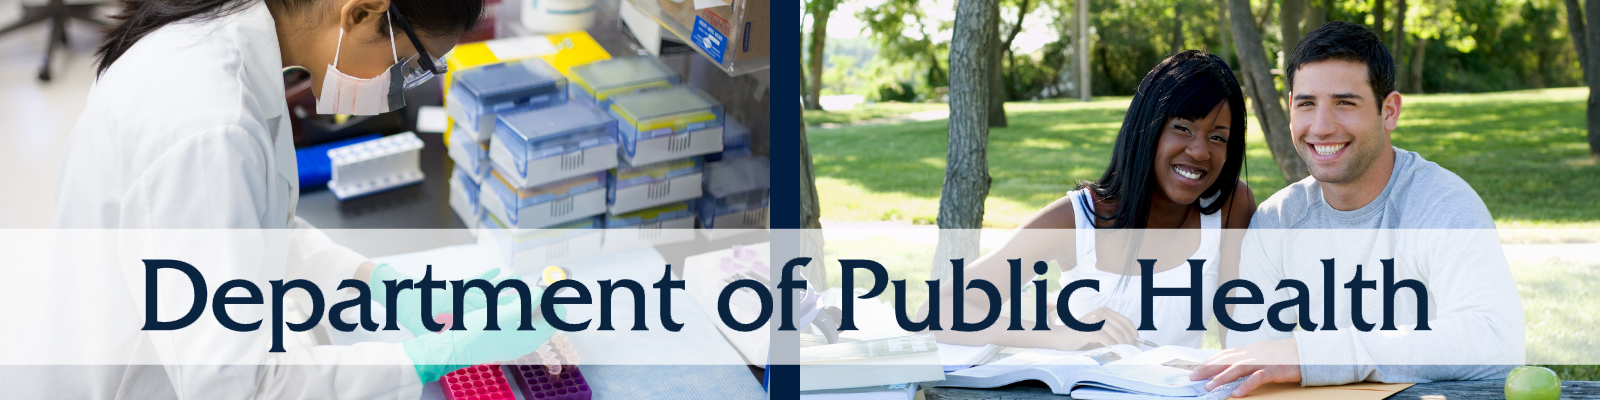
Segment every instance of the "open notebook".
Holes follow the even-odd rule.
[[[1206,381],[1190,381],[1188,376],[1202,361],[1217,353],[1212,350],[1200,350],[1176,346],[1165,346],[1146,351],[1130,345],[1117,345],[1089,351],[1071,352],[1042,349],[1028,350],[985,365],[949,373],[937,386],[950,387],[991,388],[1028,380],[1042,381],[1056,394],[1069,394],[1075,399],[1170,399],[1174,398],[1219,399],[1227,397],[1238,382],[1226,384],[1210,391],[1205,390]]]

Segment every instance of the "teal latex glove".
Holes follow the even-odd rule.
[[[394,270],[386,263],[374,268],[368,282],[373,300],[386,307],[397,307],[397,322],[414,335],[419,336],[434,333],[423,325],[421,311],[421,299],[422,291],[418,289],[402,289],[396,297],[397,305],[388,304],[387,288],[383,281],[391,280],[395,281],[412,280],[414,284],[422,280]],[[450,285],[446,284],[443,289],[432,288],[430,321],[436,315],[454,312],[453,305],[454,292]],[[469,290],[464,299],[464,312],[469,313],[483,308],[486,304],[485,296],[478,290]],[[484,279],[495,285],[506,279],[520,279],[515,276],[498,279],[491,279],[499,274],[499,268],[493,268],[469,279]],[[503,305],[511,302],[514,298],[508,290],[505,295],[500,296],[498,303]]]
[[[487,363],[511,361],[534,352],[558,332],[542,318],[538,304],[533,305],[533,330],[517,330],[521,321],[520,304],[497,307],[498,332],[484,330],[488,319],[487,310],[479,310],[469,313],[463,317],[464,330],[449,329],[433,334],[423,335],[402,343],[402,348],[411,359],[420,380],[424,383],[436,381],[446,374],[465,367]],[[558,305],[553,308],[557,316],[565,318],[565,307]],[[533,295],[537,299],[543,291],[533,287]]]

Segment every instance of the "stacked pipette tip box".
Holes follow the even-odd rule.
[[[419,163],[419,155],[424,143],[411,132],[398,134],[328,150],[332,168],[332,177],[327,186],[340,201],[421,182],[423,178]]]
[[[564,335],[557,334],[537,351],[520,358],[512,363],[512,373],[525,400],[590,400],[593,394],[586,380],[577,366],[579,362],[575,351]]]
[[[440,379],[440,385],[446,399],[453,400],[515,400],[515,395],[500,366],[496,365],[475,365],[449,373]]]

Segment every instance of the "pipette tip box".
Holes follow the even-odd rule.
[[[566,78],[540,58],[528,58],[503,63],[491,64],[454,73],[453,81],[445,103],[447,115],[472,132],[478,140],[486,140],[494,128],[496,115],[508,112],[546,107],[565,103],[568,95]]]
[[[470,178],[470,174],[458,166],[452,170],[452,178],[450,182],[450,195],[448,203],[466,227],[476,233],[476,228],[482,217],[484,210],[479,200],[480,186]]]
[[[699,209],[702,229],[757,229],[766,227],[770,185],[770,165],[766,157],[746,156],[708,164],[705,168],[704,195],[700,200]]]
[[[604,108],[610,104],[612,97],[642,91],[667,88],[678,84],[680,80],[677,74],[656,58],[647,56],[637,56],[610,59],[577,66],[569,70],[571,99],[592,102]]]
[[[447,155],[457,167],[466,171],[474,183],[480,183],[488,174],[489,166],[488,151],[486,147],[487,143],[476,141],[464,136],[452,137],[447,146]]]
[[[616,120],[592,104],[576,102],[545,108],[498,115],[489,155],[492,163],[512,185],[521,189],[617,167]]]
[[[419,155],[424,143],[410,131],[377,139],[328,150],[332,168],[332,177],[327,186],[340,201],[421,182],[424,177],[419,165]]]
[[[605,187],[607,180],[606,172],[596,172],[529,188],[513,189],[500,170],[493,170],[480,189],[480,198],[485,209],[492,213],[508,226],[520,229],[538,229],[604,213],[606,209]]]
[[[683,242],[693,240],[698,199],[681,201],[622,214],[606,214],[605,249],[616,250]]]
[[[612,214],[623,214],[656,206],[700,197],[702,193],[702,160],[697,157],[687,158],[637,166],[624,163],[615,170],[609,172],[608,193],[608,211]]]
[[[515,400],[515,394],[501,367],[497,365],[475,365],[452,372],[441,378],[439,382],[445,398],[451,400]]]
[[[536,270],[550,265],[599,254],[603,240],[603,218],[597,215],[540,229],[520,229],[506,225],[493,213],[484,213],[484,218],[480,224],[483,228],[477,242],[500,257],[506,268],[522,270]]]
[[[750,130],[736,119],[727,117],[724,122],[723,143],[723,148],[721,152],[708,154],[704,157],[707,163],[752,155]]]
[[[617,126],[621,149],[618,154],[630,164],[641,165],[722,151],[723,143],[723,105],[704,92],[689,86],[678,86],[666,89],[647,91],[613,97],[608,110],[618,121]]]

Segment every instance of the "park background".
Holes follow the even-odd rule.
[[[1600,30],[1585,14],[1600,18],[1598,0],[809,0],[802,2],[803,71],[802,210],[807,228],[884,229],[1010,229],[1084,180],[1100,177],[1134,89],[1149,69],[1176,50],[1203,49],[1224,57],[1239,75],[1250,105],[1246,179],[1259,202],[1306,173],[1289,147],[1281,68],[1284,56],[1304,33],[1332,19],[1364,24],[1379,33],[1396,57],[1397,87],[1405,99],[1394,143],[1462,176],[1484,200],[1502,231],[1509,252],[1551,252],[1546,260],[1512,265],[1524,298],[1530,353],[1600,348],[1600,341],[1577,328],[1599,325],[1600,283],[1600,158],[1600,107],[1594,107],[1588,76],[1599,76]],[[993,241],[909,234],[904,246],[863,246],[836,236],[825,243],[826,263],[842,256],[882,260],[894,276],[949,276],[930,261],[994,248]],[[1565,380],[1598,380],[1600,366],[1552,366]]]

